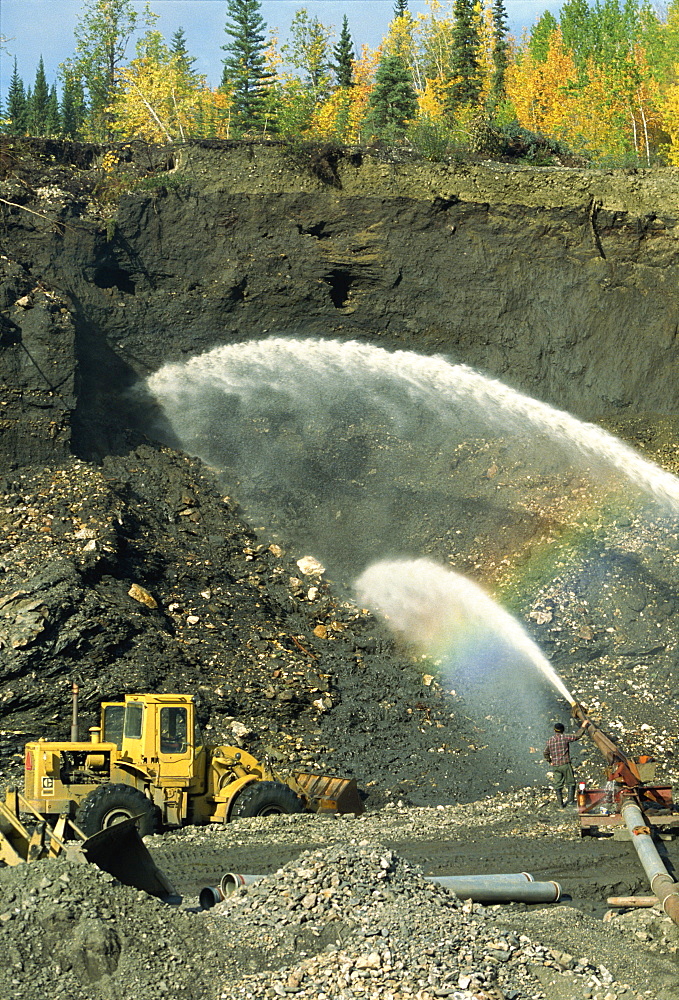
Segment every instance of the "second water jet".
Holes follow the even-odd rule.
[[[385,560],[369,566],[355,582],[355,589],[360,602],[383,617],[391,630],[400,637],[430,655],[449,661],[476,663],[479,670],[492,667],[491,659],[504,660],[515,666],[519,663],[529,664],[545,678],[558,694],[571,705],[575,704],[575,699],[539,648],[516,619],[491,598],[482,588],[467,578],[428,559],[411,560]]]

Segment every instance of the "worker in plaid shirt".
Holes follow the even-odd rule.
[[[550,764],[553,775],[553,785],[560,808],[575,802],[575,778],[570,756],[570,743],[579,740],[585,732],[590,722],[586,721],[577,733],[565,736],[563,723],[556,723],[554,727],[554,735],[548,740],[544,752],[544,757]],[[565,785],[568,792],[568,798],[565,804],[563,797],[563,789]]]

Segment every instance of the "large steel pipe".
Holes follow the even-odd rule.
[[[519,874],[497,875],[427,877],[427,880],[451,890],[461,899],[469,899],[475,902],[488,903],[521,902],[533,903],[558,901],[561,895],[561,886],[555,882],[534,882],[524,873]]]
[[[239,887],[250,885],[264,877],[263,875],[259,875],[232,873],[226,873],[222,878],[220,882],[220,888],[226,898],[229,896]]]
[[[622,816],[631,835],[633,844],[649,881],[651,890],[656,896],[667,914],[675,924],[679,924],[679,884],[674,881],[668,873],[655,847],[649,828],[646,824],[641,810],[635,802],[629,801],[622,806]]]
[[[263,878],[263,875],[257,875],[233,873],[226,873],[222,878],[218,886],[214,887],[206,887],[202,889],[199,895],[199,903],[203,909],[208,909],[232,895],[236,889],[242,886],[249,885]]]
[[[425,877],[431,882],[453,891],[459,898],[484,903],[524,902],[529,903],[557,902],[561,895],[561,886],[555,882],[535,882],[530,874],[523,872],[519,873],[464,876],[439,876]],[[207,887],[202,890],[199,897],[200,904],[203,909],[208,909],[230,896],[238,887],[252,884],[265,876],[228,873],[223,876],[218,887]]]
[[[426,880],[435,882],[446,886],[447,887],[452,887],[451,880],[455,881],[471,879],[475,880],[484,879],[488,880],[490,884],[500,883],[518,883],[523,884],[527,882],[535,882],[534,878],[530,873],[524,872],[518,873],[506,873],[478,875],[432,876],[425,876]]]

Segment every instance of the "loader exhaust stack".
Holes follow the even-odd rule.
[[[78,715],[79,709],[78,704],[79,688],[78,684],[74,682],[72,685],[72,710],[71,733],[70,738],[72,742],[78,742],[79,738],[79,720]]]

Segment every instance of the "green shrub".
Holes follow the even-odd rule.
[[[407,128],[407,137],[415,150],[427,159],[433,162],[440,162],[445,159],[451,144],[452,135],[449,128],[445,123],[427,116],[421,116]]]

